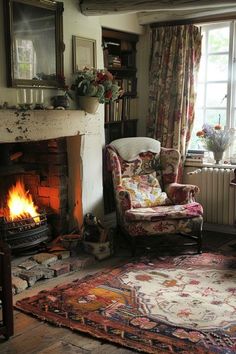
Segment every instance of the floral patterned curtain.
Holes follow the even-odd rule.
[[[182,25],[180,26],[170,26],[154,28],[151,31],[151,47],[149,79],[149,115],[147,125],[147,136],[154,138],[160,141],[162,146],[168,148],[174,148],[179,150],[183,160],[187,151],[188,143],[190,139],[194,118],[195,90],[196,75],[198,71],[201,54],[201,33],[198,27],[191,25]]]

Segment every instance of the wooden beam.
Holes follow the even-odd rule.
[[[148,0],[144,1],[132,0],[115,0],[111,1],[101,0],[79,0],[81,10],[82,14],[90,16],[94,15],[96,16],[108,14],[115,14],[132,12],[149,11],[170,11],[195,10],[214,9],[218,8],[225,9],[226,7],[235,6],[235,0],[225,0],[224,2],[221,0],[197,0]]]
[[[216,20],[221,21],[225,21],[231,19],[236,19],[236,7],[233,7],[224,9],[207,10],[183,10],[182,12],[174,11],[165,11],[141,12],[137,14],[139,25],[153,24],[157,23],[157,24],[173,22],[180,21],[187,23],[191,22],[192,23],[199,23],[199,21],[204,24],[204,21]]]

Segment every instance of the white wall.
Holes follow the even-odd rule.
[[[139,34],[143,34],[143,27],[138,24],[138,19],[136,15],[137,14],[124,14],[122,15],[105,15],[100,17],[100,23],[102,27],[104,27],[123,31],[128,32]]]
[[[63,26],[63,34],[65,46],[64,59],[64,72],[68,85],[71,81],[72,67],[72,35],[95,39],[97,46],[97,68],[103,68],[103,56],[101,44],[101,26],[140,34],[142,31],[142,27],[137,24],[137,16],[134,14],[123,15],[105,16],[100,17],[94,16],[85,16],[80,13],[79,4],[79,0],[66,0],[64,3]],[[6,74],[5,51],[4,29],[3,18],[3,11],[0,11],[0,53],[2,53],[0,60],[0,104],[7,100],[11,104],[16,104],[16,89],[6,87]],[[44,89],[44,96],[48,99],[54,95],[55,91],[51,89]],[[3,9],[3,0],[0,0],[0,9]]]
[[[85,16],[80,13],[78,0],[64,0],[63,28],[63,34],[65,46],[64,59],[64,73],[66,78],[66,82],[69,86],[71,82],[72,66],[72,35],[95,39],[97,46],[97,68],[103,68],[103,55],[101,43],[101,26],[140,34],[143,29],[137,24],[137,19],[135,14],[98,17],[94,16],[89,17]],[[81,171],[83,172],[79,175],[84,177],[82,194],[83,206],[83,212],[94,211],[101,219],[103,215],[102,166],[102,146],[104,142],[104,130],[102,123],[101,130],[101,136],[94,139],[90,138],[83,146],[90,151],[89,158],[82,162]],[[2,54],[0,58],[0,104],[7,100],[9,104],[16,104],[16,89],[6,87],[6,74],[5,51],[4,35],[3,14],[0,10],[0,53]],[[52,96],[57,92],[51,89],[44,89],[44,96],[48,104]],[[68,139],[69,151],[77,145],[74,139]],[[103,121],[103,107],[102,104],[99,110]],[[0,8],[2,9],[4,0],[0,0]],[[78,159],[80,159],[80,153],[74,150],[74,154],[78,154]],[[78,144],[80,141],[80,137],[78,137]]]

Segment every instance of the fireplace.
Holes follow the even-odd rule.
[[[68,233],[68,220],[67,216],[68,208],[68,184],[67,147],[66,140],[62,138],[60,139],[52,139],[44,141],[25,143],[21,143],[1,144],[0,171],[0,205],[1,231],[13,251],[18,251],[35,246],[47,240],[49,235],[51,239],[60,234]],[[33,209],[32,213],[27,211]]]
[[[42,224],[37,226],[27,217],[20,221],[23,225],[17,225],[16,230],[22,229],[32,237],[31,243],[36,242],[38,237],[45,237],[46,228],[48,228],[47,233],[53,237],[66,233],[74,228],[81,227],[84,213],[92,211],[102,219],[103,213],[102,186],[102,158],[103,124],[102,114],[89,115],[82,111],[72,111],[68,110],[62,111],[55,110],[51,111],[41,110],[43,111],[16,112],[12,110],[0,110],[0,208],[4,206],[7,192],[19,179],[23,181],[25,188],[32,196],[33,201],[37,206]],[[2,215],[0,228],[1,234],[11,234],[11,224],[6,225]]]

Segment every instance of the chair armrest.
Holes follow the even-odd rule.
[[[171,201],[175,204],[185,204],[190,203],[195,201],[195,195],[200,191],[199,187],[195,185],[185,184],[172,183],[167,186],[166,191],[167,194]]]
[[[124,211],[131,209],[132,206],[131,201],[130,193],[125,189],[121,186],[119,186],[121,185],[117,186],[116,193],[117,204],[118,204],[120,211],[123,215]]]

